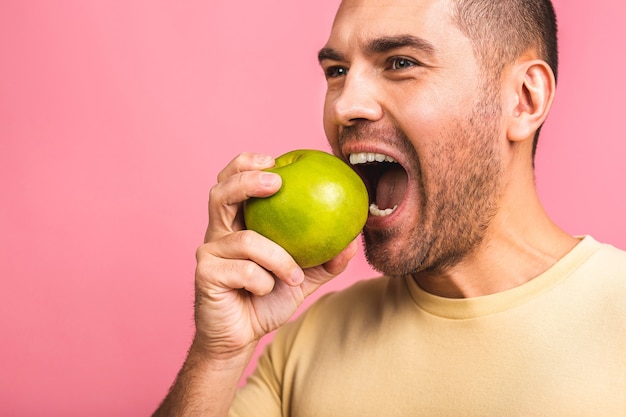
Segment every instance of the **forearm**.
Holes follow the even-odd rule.
[[[195,416],[226,417],[241,377],[247,366],[253,353],[253,349],[243,352],[228,360],[214,359],[194,343],[190,349],[186,360],[167,396],[152,417],[177,416],[175,417]]]

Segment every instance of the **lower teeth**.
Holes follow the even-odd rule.
[[[372,203],[369,209],[370,213],[374,216],[382,217],[387,216],[394,212],[398,206],[396,205],[392,208],[382,209],[382,210],[375,204],[377,203]]]

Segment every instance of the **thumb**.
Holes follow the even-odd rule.
[[[306,277],[301,286],[305,296],[307,296],[318,288],[344,271],[347,267],[351,259],[355,256],[358,251],[358,245],[356,239],[349,244],[337,255],[334,258],[322,265],[306,269],[305,272]]]
[[[355,256],[358,251],[358,245],[356,239],[351,242],[336,256],[334,258],[323,265],[322,266],[328,273],[334,276],[338,275],[344,271],[348,265],[351,259]]]

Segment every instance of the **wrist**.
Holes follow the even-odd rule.
[[[202,336],[196,334],[191,344],[188,354],[187,360],[195,363],[202,362],[213,371],[217,372],[224,371],[232,372],[237,369],[245,370],[251,358],[258,343],[257,341],[246,345],[240,348],[216,347],[210,343],[205,341]]]

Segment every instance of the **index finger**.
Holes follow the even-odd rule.
[[[265,197],[275,193],[281,185],[281,178],[278,174],[258,171],[244,171],[233,175],[218,183],[211,188],[209,198],[209,222],[205,236],[205,242],[234,231],[243,228],[243,223],[241,210],[243,202],[251,197]]]
[[[218,182],[222,182],[235,174],[251,170],[261,170],[273,167],[274,165],[274,158],[269,155],[259,153],[243,152],[230,161],[224,169],[218,173]]]

